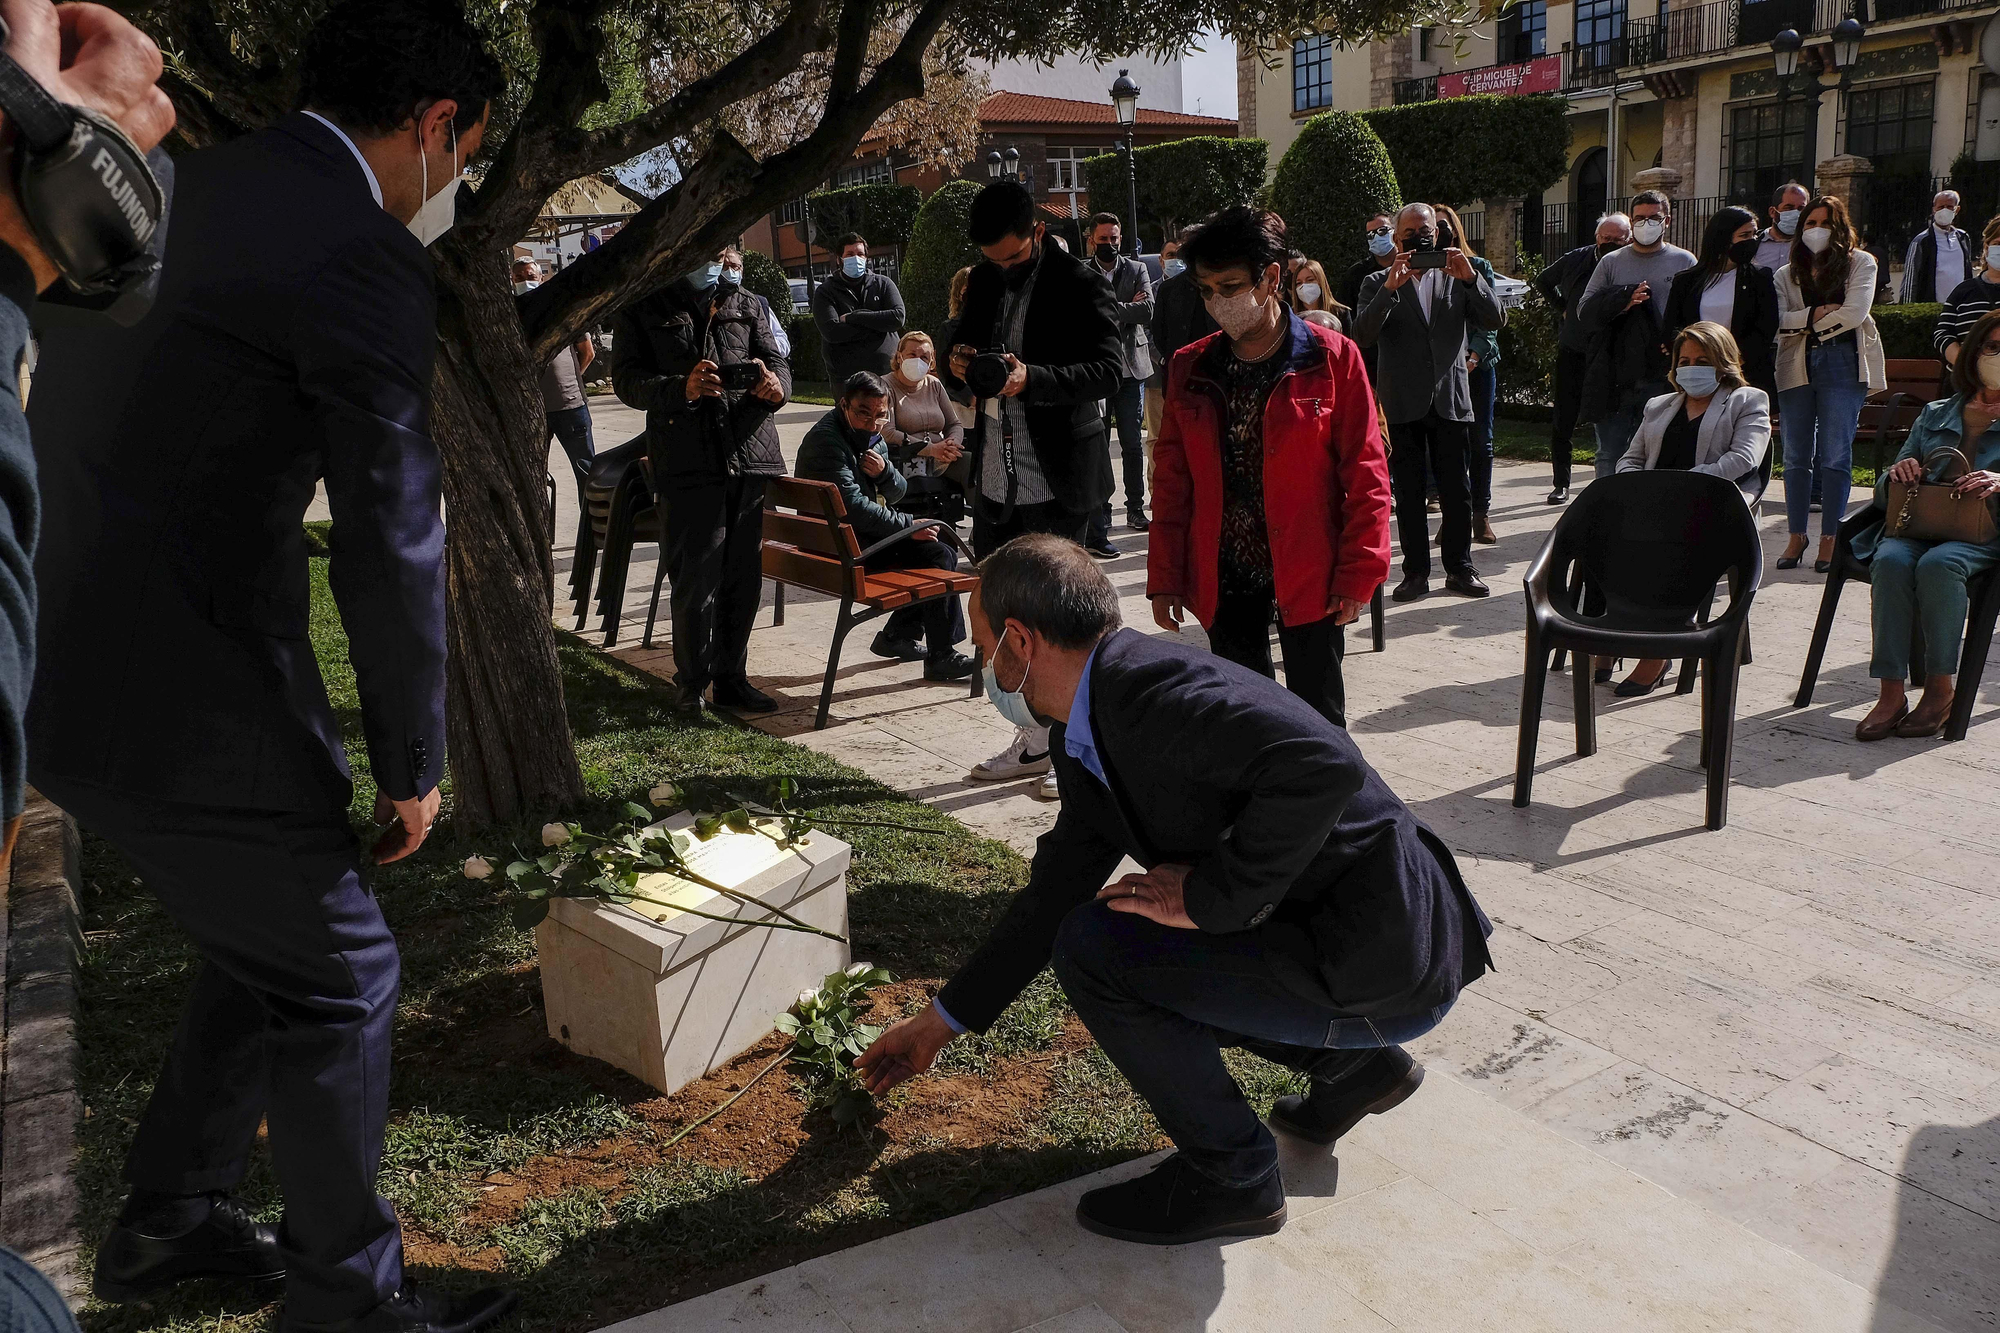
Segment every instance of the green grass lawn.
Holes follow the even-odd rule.
[[[1084,1034],[1047,974],[987,1037],[954,1045],[939,1071],[892,1094],[875,1124],[839,1133],[825,1112],[808,1113],[782,1068],[721,1117],[669,1150],[660,1145],[676,1128],[717,1105],[778,1050],[776,1040],[670,1098],[547,1039],[532,936],[514,927],[492,881],[466,881],[459,869],[467,854],[534,842],[532,828],[470,836],[451,822],[448,792],[444,817],[418,856],[374,874],[374,887],[404,952],[390,1129],[380,1185],[404,1217],[407,1249],[419,1277],[459,1285],[500,1279],[524,1290],[523,1329],[587,1330],[821,1253],[1074,1176],[1159,1147],[1152,1118]],[[948,836],[856,828],[849,886],[855,955],[889,967],[905,981],[878,993],[878,1017],[915,1010],[977,943],[1025,876],[1025,862],[1010,850],[818,753],[720,720],[682,722],[665,710],[661,684],[564,636],[559,651],[594,823],[667,776],[753,789],[789,774],[802,786],[798,807],[948,830]],[[84,1102],[79,1165],[84,1235],[93,1242],[112,1221],[122,1193],[117,1171],[199,960],[114,851],[86,836],[80,1075]],[[83,1320],[92,1331],[262,1329],[275,1315],[275,1294],[200,1283],[148,1307],[90,1307]],[[359,824],[372,804],[354,683],[321,560],[314,559],[312,634],[358,777],[353,816]],[[1293,1086],[1289,1073],[1244,1057],[1238,1071],[1260,1105]],[[276,1188],[261,1153],[244,1193],[269,1221],[279,1217]]]

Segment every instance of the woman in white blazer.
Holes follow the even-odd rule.
[[[1852,445],[1864,400],[1887,384],[1882,344],[1870,311],[1876,288],[1877,263],[1864,249],[1841,198],[1823,195],[1810,201],[1791,249],[1791,260],[1775,276],[1780,308],[1776,373],[1777,401],[1783,432],[1788,544],[1776,567],[1781,570],[1798,567],[1805,548],[1815,469],[1822,485],[1821,536],[1814,569],[1824,574],[1830,567],[1836,529],[1844,516],[1852,482]]]
[[[1649,400],[1631,444],[1616,466],[1616,471],[1687,470],[1712,474],[1736,483],[1748,497],[1755,492],[1770,439],[1769,401],[1765,392],[1744,382],[1739,348],[1726,326],[1702,320],[1686,327],[1679,335],[1669,375],[1676,391]],[[1647,695],[1663,681],[1669,663],[1663,659],[1644,659],[1614,691],[1620,698]]]

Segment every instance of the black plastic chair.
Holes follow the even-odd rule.
[[[579,551],[571,581],[575,590],[576,630],[582,632],[588,617],[593,566],[597,577],[596,602],[602,616],[603,647],[615,647],[632,550],[638,542],[662,542],[662,516],[647,471],[646,437],[642,434],[612,450],[596,455],[585,483],[585,521],[591,533],[587,546],[579,533]],[[649,648],[665,576],[664,551],[655,583],[642,645]]]
[[[1754,491],[1748,495],[1747,502],[1754,519],[1757,508],[1767,490],[1773,477],[1774,462],[1779,446],[1774,436],[1765,450],[1760,464],[1758,481]],[[1674,691],[1679,695],[1689,694],[1694,690],[1698,660],[1693,658],[1683,659],[1680,678]],[[1747,623],[1744,628],[1741,665],[1752,664],[1751,633]]]
[[[1658,472],[1616,474],[1591,483],[1563,514],[1526,576],[1527,614],[1525,669],[1513,806],[1529,805],[1544,692],[1552,648],[1575,653],[1580,668],[1572,672],[1579,757],[1596,751],[1592,672],[1581,667],[1594,654],[1648,658],[1697,657],[1703,667],[1702,760],[1708,770],[1706,827],[1725,826],[1736,692],[1743,634],[1762,573],[1761,544],[1749,509],[1735,484],[1704,473]],[[1717,583],[1729,580],[1732,601],[1718,619],[1701,621]],[[1586,614],[1572,573],[1579,571],[1591,594],[1592,613]]]
[[[1961,649],[1952,710],[1943,734],[1949,743],[1965,739],[2000,612],[2000,571],[1991,570],[1968,579],[1969,613]],[[1844,583],[1850,581],[1872,584],[1872,563],[1855,556],[1851,543],[1867,528],[1886,519],[1886,511],[1873,504],[1844,520],[1837,529],[1834,553],[1794,707],[1800,709],[1810,706]],[[1921,686],[1924,653],[1920,622],[1913,620],[1911,655],[1911,684]]]

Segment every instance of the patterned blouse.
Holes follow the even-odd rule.
[[[1219,556],[1219,580],[1221,591],[1238,594],[1268,592],[1273,588],[1272,558],[1265,516],[1263,423],[1267,398],[1286,367],[1281,347],[1261,361],[1249,362],[1229,353],[1222,368],[1227,401],[1227,425],[1222,437],[1224,498]]]

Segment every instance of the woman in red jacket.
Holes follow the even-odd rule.
[[[1178,632],[1188,611],[1204,625],[1216,654],[1274,677],[1268,630],[1275,611],[1289,688],[1338,725],[1345,726],[1342,627],[1356,617],[1389,572],[1390,480],[1373,398],[1358,348],[1340,333],[1300,320],[1278,296],[1288,247],[1284,223],[1275,214],[1238,206],[1216,213],[1180,250],[1220,331],[1179,351],[1171,362],[1156,461],[1155,504],[1148,560],[1148,591],[1159,626]]]

